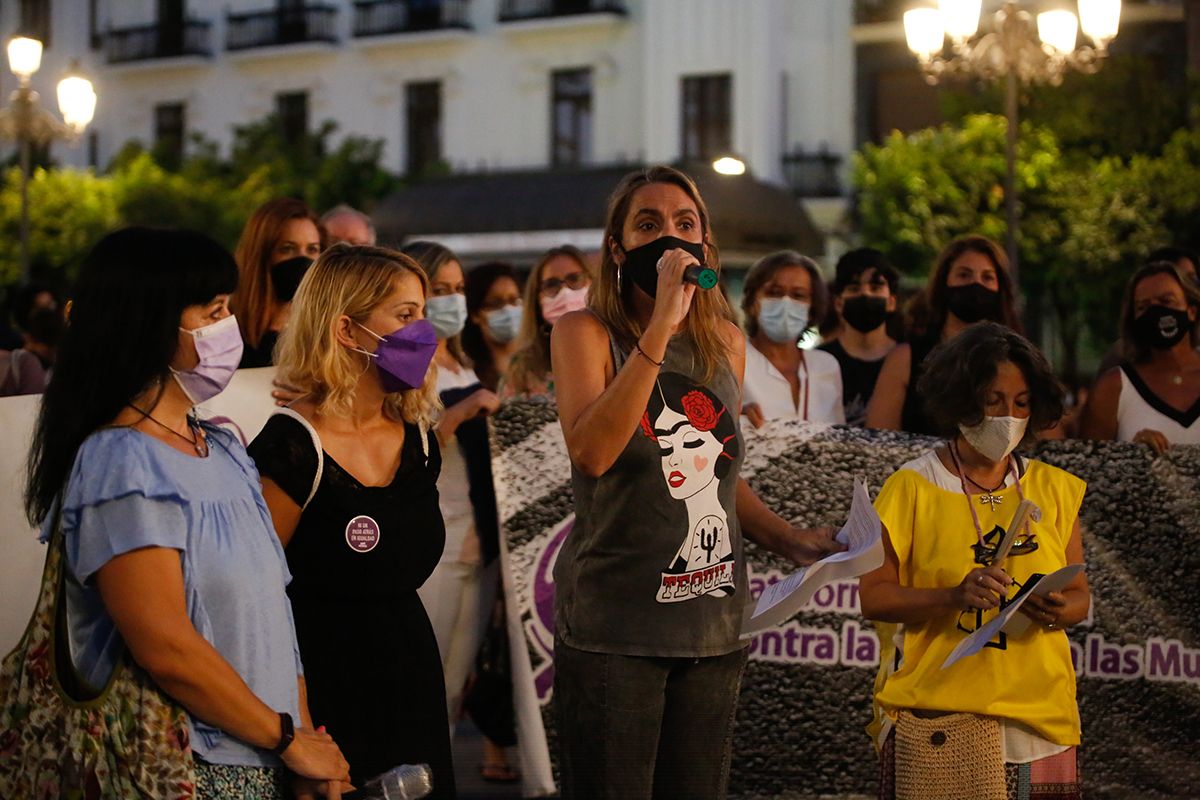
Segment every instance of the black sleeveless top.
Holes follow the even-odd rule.
[[[909,379],[902,414],[901,429],[906,432],[933,435],[937,435],[941,433],[925,413],[922,400],[917,387],[924,370],[924,363],[929,354],[939,342],[936,337],[923,337],[910,341],[911,358]]]
[[[436,437],[406,423],[400,465],[387,486],[364,486],[325,453],[319,460],[313,436],[302,422],[282,412],[272,416],[248,449],[263,477],[271,479],[304,510],[285,552],[293,580],[288,587],[314,724],[328,726],[350,764],[352,780],[357,786],[398,764],[430,763],[434,774],[435,797],[453,797],[455,793],[441,657],[431,624],[417,592],[440,560],[446,537],[436,487],[441,461]]]

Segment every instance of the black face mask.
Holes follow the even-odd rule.
[[[978,283],[946,288],[948,310],[965,323],[974,323],[983,320],[999,321],[1001,314],[1001,299],[1000,292],[986,287]]]
[[[841,316],[852,328],[864,334],[873,331],[885,323],[887,316],[887,299],[882,297],[865,295],[861,295],[843,299]]]
[[[657,265],[660,258],[669,250],[682,249],[694,256],[703,265],[705,256],[703,244],[690,242],[671,236],[664,236],[641,246],[625,251],[626,259],[621,269],[623,274],[628,276],[635,284],[651,297],[656,297],[658,274]]]
[[[273,288],[275,296],[281,302],[290,302],[293,298],[303,277],[313,262],[309,258],[301,256],[273,264],[270,269]]]
[[[1132,331],[1135,341],[1144,347],[1161,350],[1168,350],[1188,335],[1192,325],[1187,312],[1160,305],[1152,305],[1134,320]]]

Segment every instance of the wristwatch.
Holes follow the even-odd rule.
[[[280,719],[281,729],[281,733],[279,742],[271,751],[272,755],[281,756],[293,741],[295,737],[295,730],[294,721],[290,714],[281,712],[278,715]]]

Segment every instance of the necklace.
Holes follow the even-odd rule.
[[[977,488],[984,492],[979,498],[980,505],[989,505],[993,513],[998,505],[1002,504],[1003,498],[995,494],[1004,487],[1008,470],[995,487],[989,489],[969,476],[962,466],[954,441],[950,443],[956,466],[960,470],[960,475]]]
[[[951,440],[948,447],[960,479],[960,485],[964,496],[967,500],[980,546],[986,548],[985,539],[974,503],[970,502],[970,497],[964,477],[966,473],[963,467],[953,440]],[[1021,500],[1025,499],[1021,485],[1019,473],[1015,465],[1013,456],[1008,457],[1008,468],[1013,477],[1016,489]],[[1025,528],[1026,537],[1030,536],[1029,525],[1027,521]]]
[[[140,413],[145,418],[179,438],[192,445],[197,455],[202,458],[207,458],[209,451],[204,432],[198,421],[192,416],[187,416],[187,426],[192,433],[192,437],[185,436],[169,426],[155,418],[148,412],[129,403],[129,407]]]

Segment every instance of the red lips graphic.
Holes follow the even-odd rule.
[[[672,471],[668,477],[668,483],[673,488],[678,488],[686,482],[686,477],[678,471]]]

